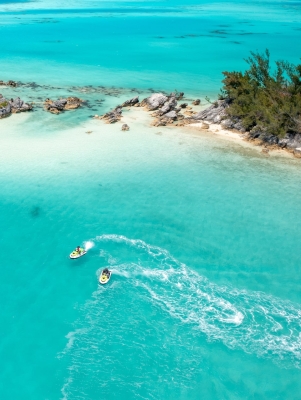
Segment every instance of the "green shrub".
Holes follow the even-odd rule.
[[[240,119],[245,129],[250,131],[255,125],[268,134],[273,134],[282,137],[288,132],[295,133],[301,133],[301,65],[295,66],[283,61],[277,61],[273,72],[271,72],[270,59],[270,55],[268,50],[263,54],[255,53],[251,52],[251,56],[246,61],[249,65],[249,69],[243,73],[239,72],[223,72],[225,77],[223,81],[224,85],[220,96],[230,98],[231,102],[227,112],[230,117]]]
[[[5,102],[0,103],[0,108],[5,107],[9,104],[7,101],[3,101]]]

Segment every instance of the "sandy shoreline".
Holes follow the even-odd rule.
[[[277,148],[269,148],[268,151],[263,151],[264,147],[255,142],[247,140],[246,135],[238,131],[234,131],[225,129],[220,125],[204,121],[208,125],[208,129],[204,129],[204,122],[199,122],[182,126],[169,125],[159,127],[162,132],[167,131],[174,130],[178,132],[182,132],[187,134],[196,133],[204,136],[210,134],[216,138],[237,144],[244,148],[252,149],[263,157],[265,158],[271,156],[281,157],[293,159],[297,159],[292,152],[285,149]],[[132,108],[134,107],[125,109],[126,111],[123,115],[121,121],[116,123],[115,126],[120,126],[120,130],[123,124],[129,125],[130,127],[139,122],[146,125],[152,129],[156,129],[156,127],[152,125],[153,119],[151,115],[152,113],[138,107]],[[102,121],[99,122],[107,126],[109,126]]]
[[[244,148],[252,149],[263,157],[275,156],[295,159],[294,153],[285,149],[262,146],[259,142],[247,140],[246,135],[238,131],[224,129],[221,125],[211,123],[207,121],[193,123],[181,126],[177,126],[177,124],[169,124],[159,127],[153,126],[154,120],[153,112],[149,111],[141,107],[123,107],[121,120],[112,125],[108,124],[103,120],[93,118],[82,121],[74,130],[74,126],[65,126],[63,130],[83,131],[88,134],[93,133],[101,133],[104,129],[107,131],[121,131],[122,124],[127,124],[130,128],[130,130],[137,129],[143,130],[145,128],[153,130],[157,130],[170,133],[172,131],[187,134],[195,134],[205,136],[209,134],[217,139],[235,143]],[[32,118],[33,116],[31,112],[14,114],[7,118],[0,119],[0,133],[12,135],[21,133],[29,129],[29,124],[33,128],[36,123],[36,118]],[[53,125],[53,131],[57,132],[60,116],[52,116],[41,109],[37,111],[38,123],[45,119],[45,123],[52,121]],[[187,117],[192,112],[197,112],[205,108],[205,105],[194,106],[190,104],[184,112]],[[78,110],[66,111],[70,117],[75,116]],[[109,108],[115,101],[111,97]],[[115,107],[121,99],[117,97]]]
[[[244,147],[248,147],[253,149],[257,152],[261,154],[266,157],[270,155],[273,156],[279,156],[287,158],[296,158],[293,153],[286,149],[276,148],[266,148],[259,144],[255,142],[250,141],[246,139],[246,134],[237,131],[237,132],[230,130],[224,129],[221,125],[217,124],[213,124],[209,122],[203,121],[208,125],[208,129],[205,130],[203,127],[203,123],[197,123],[188,125],[184,128],[193,129],[204,133],[209,132],[218,137],[231,141],[233,141]],[[264,152],[263,149],[268,149]]]

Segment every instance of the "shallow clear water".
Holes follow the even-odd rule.
[[[0,66],[1,78],[41,84],[0,90],[7,97],[20,96],[36,103],[36,112],[16,115],[0,122],[0,243],[3,250],[0,255],[1,336],[0,347],[1,370],[0,393],[3,399],[239,399],[298,399],[300,391],[301,330],[300,265],[300,162],[294,159],[266,158],[254,150],[209,134],[188,133],[169,128],[151,128],[148,120],[131,120],[129,132],[120,132],[120,125],[108,126],[90,118],[137,94],[143,97],[147,88],[179,89],[196,96],[217,93],[222,68],[240,68],[249,50],[274,46],[273,56],[295,60],[298,56],[298,49],[283,45],[299,35],[296,13],[292,3],[203,3],[205,13],[182,2],[167,2],[168,13],[157,3],[121,3],[132,11],[123,16],[96,10],[100,6],[95,2],[86,3],[86,9],[75,12],[72,2],[64,14],[50,9],[52,3],[3,4],[1,34],[10,36],[11,42],[1,41]],[[90,100],[88,107],[57,116],[42,111],[40,102],[47,97],[53,98],[70,94]],[[212,31],[229,22],[227,38],[209,36],[174,38],[182,35]],[[99,287],[97,282],[100,271],[105,265],[112,269],[113,274],[108,286]],[[240,35],[236,24],[247,16],[255,35]],[[89,249],[86,256],[76,261],[67,257],[78,243]],[[59,23],[38,24],[41,15],[53,18]],[[244,44],[231,44],[239,35]],[[82,51],[74,51],[77,43]],[[140,10],[143,5],[152,11]]]

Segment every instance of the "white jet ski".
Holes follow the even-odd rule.
[[[111,271],[110,271],[106,268],[105,268],[100,275],[99,279],[99,283],[103,285],[109,282],[109,281],[111,277]]]
[[[83,248],[76,249],[78,248],[76,248],[70,255],[70,259],[76,259],[81,257],[87,253],[87,251]]]

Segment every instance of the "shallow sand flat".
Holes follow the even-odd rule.
[[[43,111],[39,111],[37,120],[34,119],[35,115],[28,113],[15,114],[5,119],[0,120],[0,143],[2,151],[0,162],[3,168],[9,174],[16,172],[22,175],[22,165],[25,174],[30,165],[38,171],[60,171],[62,167],[61,163],[72,163],[78,166],[85,165],[88,159],[91,166],[106,162],[110,164],[113,158],[118,165],[126,159],[128,164],[144,163],[153,162],[151,157],[145,158],[146,150],[153,147],[154,151],[159,151],[165,161],[172,158],[172,152],[169,152],[169,144],[184,143],[190,146],[197,145],[194,139],[190,141],[189,137],[197,139],[200,153],[210,155],[215,145],[221,150],[247,154],[252,157],[268,158],[262,151],[262,146],[255,146],[250,142],[243,140],[243,135],[223,129],[219,125],[211,124],[208,130],[202,129],[202,122],[181,127],[172,126],[160,127],[152,126],[153,119],[149,113],[139,107],[123,108],[123,115],[120,121],[114,124],[107,124],[102,120],[91,118],[74,127],[63,126],[64,129],[60,129],[60,123],[62,116],[54,116],[47,114]],[[270,156],[283,157],[293,159],[290,153],[280,149],[269,152]],[[131,130],[127,131],[121,130],[123,124],[128,124]],[[126,158],[126,154],[132,154],[134,150],[135,157]],[[47,119],[47,124],[43,127],[43,118]],[[72,170],[66,168],[65,172],[72,174]],[[53,131],[48,131],[53,123]],[[294,159],[294,163],[300,161]]]

